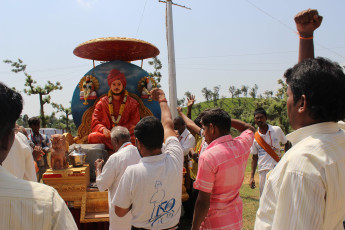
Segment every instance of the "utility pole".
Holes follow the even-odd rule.
[[[169,84],[169,105],[173,120],[177,115],[177,110],[176,112],[177,102],[176,71],[175,58],[174,43],[173,26],[172,9],[172,5],[176,5],[187,9],[191,9],[174,3],[170,0],[164,1],[159,0],[159,2],[167,3],[166,4],[166,30],[167,36],[168,58],[168,62]]]

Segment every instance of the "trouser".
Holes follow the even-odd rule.
[[[196,180],[190,179],[191,181],[191,186],[189,190],[187,190],[188,196],[189,194],[189,199],[186,201],[182,203],[184,209],[184,213],[185,212],[183,217],[188,219],[192,219],[193,217],[194,209],[197,197],[198,197],[199,190],[194,189],[193,185],[195,181]]]
[[[264,187],[266,180],[267,173],[271,170],[266,169],[268,170],[263,170],[259,172],[259,182],[260,196],[260,198],[263,192]]]
[[[46,171],[49,168],[47,160],[47,156],[45,154],[41,159],[41,160],[37,162],[38,164],[39,171],[38,172],[38,181],[39,183],[42,178],[42,176]]]

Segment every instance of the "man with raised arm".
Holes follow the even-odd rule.
[[[127,128],[120,126],[115,126],[111,131],[111,141],[114,148],[115,154],[111,155],[102,169],[102,166],[104,162],[102,159],[98,159],[94,162],[95,166],[96,181],[98,189],[102,192],[108,189],[109,215],[109,229],[112,230],[118,229],[121,230],[131,229],[131,219],[132,217],[130,213],[127,213],[124,217],[120,218],[115,214],[114,206],[111,203],[111,202],[115,195],[116,190],[119,184],[121,178],[126,168],[130,165],[137,164],[140,160],[140,156],[138,151],[136,147],[132,145],[130,133]]]
[[[132,215],[132,229],[179,229],[178,225],[181,214],[182,179],[183,157],[183,150],[181,145],[178,140],[174,131],[173,123],[170,112],[164,92],[160,89],[154,89],[151,91],[152,99],[159,102],[161,110],[161,122],[154,116],[145,117],[139,121],[134,131],[137,148],[142,158],[138,164],[129,166],[124,172],[112,203],[115,207],[115,213],[120,217],[124,216],[130,211]],[[161,151],[163,141],[165,141],[165,152]]]
[[[245,123],[235,119],[231,120],[230,116],[223,109],[210,109],[204,115],[201,120],[205,141],[209,144],[206,150],[202,154],[199,159],[198,175],[194,184],[194,188],[199,190],[199,194],[195,205],[192,230],[203,229],[242,229],[242,201],[239,195],[239,191],[244,179],[246,165],[254,137],[255,128]],[[233,139],[230,134],[230,126],[242,132],[241,135]]]
[[[190,119],[190,113],[193,103],[189,103],[192,99],[194,103],[194,96],[192,94],[188,101],[187,108],[188,106],[187,115],[184,114],[181,107],[177,107],[178,115],[183,119],[185,123],[187,128],[194,137],[196,141],[195,147],[189,150],[188,154],[189,162],[185,162],[185,166],[187,170],[186,177],[189,176],[190,180],[190,184],[187,184],[188,180],[185,180],[185,184],[189,197],[188,201],[185,202],[184,207],[185,214],[184,214],[183,218],[193,218],[194,209],[196,200],[199,192],[198,190],[193,188],[194,183],[197,175],[198,167],[198,160],[201,153],[207,148],[207,144],[202,134],[203,131],[201,127],[201,119],[204,114],[206,110],[199,114],[199,115],[194,121]]]
[[[345,77],[343,70],[338,64],[323,58],[314,58],[313,45],[313,31],[320,26],[322,19],[316,10],[306,10],[294,17],[300,36],[299,63],[284,73],[288,85],[287,94],[287,111],[290,124],[295,131],[287,136],[293,147],[287,152],[279,163],[269,175],[264,188],[256,218],[255,229],[259,230],[264,229],[343,229],[343,222],[345,214],[345,131],[339,128],[337,121],[345,119],[345,93],[344,89]]]

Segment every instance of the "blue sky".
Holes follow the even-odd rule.
[[[184,92],[189,91],[196,95],[197,102],[204,101],[200,90],[204,87],[211,89],[217,85],[221,86],[220,96],[230,97],[228,89],[231,84],[237,87],[244,85],[251,87],[256,83],[259,87],[259,93],[269,90],[276,91],[278,87],[277,80],[282,78],[284,71],[296,63],[298,52],[298,37],[295,33],[294,15],[300,11],[309,8],[316,8],[325,19],[314,35],[316,55],[326,57],[345,65],[345,2],[341,0],[292,0],[288,1],[276,0],[219,0],[215,1],[197,0],[175,0],[177,4],[189,6],[192,10],[174,6],[173,11],[178,99],[184,97]],[[168,95],[168,74],[165,17],[165,5],[157,0],[39,0],[32,1],[23,0],[0,1],[1,13],[0,18],[0,58],[15,60],[20,57],[28,66],[27,70],[40,85],[44,85],[47,81],[60,81],[64,90],[51,93],[52,101],[68,106],[75,88],[82,76],[92,68],[92,61],[79,58],[73,55],[74,48],[81,43],[91,39],[102,37],[127,37],[145,40],[155,45],[161,52],[159,56],[163,64],[162,75],[162,87]],[[9,65],[0,62],[0,80],[9,86],[23,91],[25,75],[11,73]],[[34,116],[39,114],[38,97],[24,95],[25,104],[23,114]],[[47,115],[54,111],[49,104],[45,108]],[[143,68],[148,71],[152,70],[145,61]]]

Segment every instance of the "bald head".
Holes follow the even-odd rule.
[[[127,128],[120,126],[115,126],[111,131],[111,142],[114,148],[115,152],[126,142],[130,142],[130,134]]]

